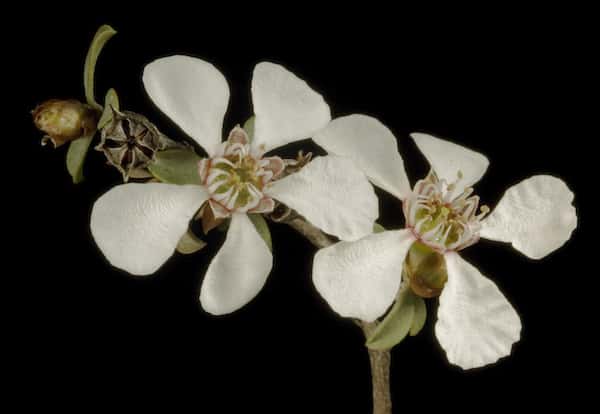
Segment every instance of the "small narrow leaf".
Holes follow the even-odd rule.
[[[198,163],[201,158],[191,150],[183,149],[172,149],[155,153],[155,158],[148,166],[148,170],[157,178],[162,182],[174,184],[193,184],[200,185],[201,181],[198,170]]]
[[[383,226],[378,223],[374,223],[373,228],[373,233],[378,233],[382,232],[386,230]]]
[[[249,219],[251,220],[259,234],[265,242],[270,251],[272,251],[272,241],[270,231],[268,226],[265,220],[262,215],[258,214],[248,214]]]
[[[83,171],[83,167],[86,155],[95,133],[94,131],[88,135],[75,140],[70,143],[66,157],[66,163],[67,169],[72,178],[74,184],[78,184],[84,180]]]
[[[407,285],[401,290],[396,301],[391,309],[382,322],[378,324],[374,331],[367,339],[366,345],[369,349],[380,350],[388,350],[403,340],[409,332],[412,325],[415,312],[415,296]]]
[[[196,252],[200,250],[206,246],[206,243],[195,235],[191,230],[188,230],[181,238],[176,248],[177,251],[182,254],[191,254]]]
[[[103,109],[95,100],[94,93],[94,75],[96,63],[99,55],[107,41],[117,33],[113,28],[107,25],[102,25],[96,33],[89,47],[84,66],[84,87],[86,99],[88,104],[98,109]]]
[[[252,141],[254,137],[255,116],[251,116],[251,117],[247,119],[243,126],[243,128],[247,134],[249,138],[250,141]]]
[[[101,129],[111,121],[113,116],[113,109],[117,111],[119,110],[119,101],[118,96],[115,90],[111,88],[108,91],[106,95],[104,105],[104,109],[97,126],[98,129]]]
[[[415,296],[415,307],[413,320],[412,325],[409,332],[410,336],[414,336],[418,334],[421,330],[425,324],[427,316],[427,311],[425,302],[422,297]]]

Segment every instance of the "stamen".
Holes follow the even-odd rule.
[[[204,182],[212,200],[216,202],[230,212],[234,211],[245,212],[258,206],[263,201],[261,212],[268,212],[269,208],[273,208],[275,203],[262,193],[263,187],[269,183],[282,168],[277,168],[284,162],[277,157],[262,158],[263,148],[250,146],[246,133],[238,125],[230,134],[228,140],[221,144],[219,155],[205,163],[207,169]]]
[[[480,214],[478,214],[475,218],[479,221],[480,221],[490,212],[490,208],[486,205],[484,205],[480,207]]]
[[[473,196],[473,188],[469,187],[462,190],[458,196],[453,195],[459,187],[458,183],[464,178],[462,171],[458,171],[456,181],[449,183],[443,179],[439,179],[432,171],[426,179],[420,180],[415,184],[412,196],[408,198],[402,206],[407,220],[407,225],[412,227],[415,233],[423,243],[438,251],[455,250],[461,249],[476,242],[479,238],[478,234],[481,227],[480,221],[489,211],[486,205],[480,208],[481,213],[475,217],[479,204],[479,196]]]
[[[423,225],[427,222],[432,221],[432,217],[429,215],[426,216],[418,221],[415,225],[415,227],[414,225],[415,231],[420,232]]]
[[[432,236],[435,236],[437,232],[438,233],[443,226],[443,223],[438,223],[434,228],[426,232],[422,235],[423,239],[428,240],[432,239],[431,240],[435,241],[435,237]]]
[[[453,226],[451,225],[449,225],[446,230],[444,234],[440,240],[440,243],[444,245],[445,245],[451,230],[452,230]]]

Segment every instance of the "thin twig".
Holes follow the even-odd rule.
[[[371,371],[373,394],[373,414],[392,414],[392,407],[389,378],[390,374],[391,355],[389,350],[383,351],[368,349]],[[305,219],[292,211],[286,218],[277,221],[288,225],[293,228],[305,237],[314,245],[319,248],[325,248],[335,243],[335,241]],[[377,322],[369,323],[356,320],[354,322],[361,328],[366,338],[370,335],[377,325]]]

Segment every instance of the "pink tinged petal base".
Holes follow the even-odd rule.
[[[258,63],[254,70],[251,89],[255,116],[255,125],[253,145],[265,152],[294,141],[311,137],[314,133],[324,127],[331,119],[330,110],[322,96],[309,87],[307,83],[280,65],[267,62]]]
[[[100,249],[112,265],[135,275],[145,275],[153,273],[172,255],[181,237],[188,228],[189,222],[208,196],[202,186],[190,185],[183,186],[158,183],[136,184],[118,185],[99,198],[94,205],[91,216],[91,232]]]
[[[258,205],[249,211],[249,213],[257,214],[259,213],[263,214],[264,213],[269,213],[273,211],[275,207],[275,203],[273,199],[268,197],[263,197],[260,201]]]
[[[376,119],[365,115],[356,114],[335,119],[322,130],[313,136],[313,140],[330,154],[351,158],[361,170],[368,176],[372,183],[400,199],[406,198],[411,192],[410,184],[404,168],[404,164],[398,150],[396,138],[388,128]]]
[[[229,90],[227,82],[223,75],[211,64],[200,59],[187,56],[176,55],[156,60],[145,67],[143,77],[143,83],[148,94],[157,107],[176,123],[183,131],[189,135],[212,156],[217,151],[221,143],[223,118],[227,109],[229,98]]]
[[[438,320],[435,326],[435,334],[441,346],[445,351],[450,362],[464,369],[481,367],[495,362],[500,358],[510,354],[512,345],[520,339],[521,324],[519,316],[495,284],[483,275],[474,266],[463,260],[455,251],[445,254],[448,280],[439,299]]]
[[[445,180],[447,184],[455,183],[455,188],[454,192],[457,196],[461,194],[465,188],[472,186],[482,178],[489,165],[489,161],[484,155],[448,141],[427,134],[419,133],[410,134],[419,149],[428,161],[440,180]],[[463,177],[457,181],[459,174]]]
[[[357,318],[369,322],[373,321],[385,313],[396,297],[402,278],[402,269],[406,254],[415,240],[410,230],[398,230],[372,234],[354,242],[340,242],[318,251],[314,258],[313,271],[313,281],[317,290],[334,310],[343,317]]]
[[[531,177],[508,189],[492,213],[482,222],[481,237],[493,240],[512,243],[512,247],[533,259],[540,259],[562,246],[570,238],[572,233],[577,226],[577,218],[576,211],[572,204],[574,196],[565,183],[560,179],[546,175],[540,175]]]
[[[262,169],[260,177],[264,185],[270,181],[278,178],[285,169],[285,163],[283,159],[277,156],[271,157],[265,157],[260,160],[260,164]]]
[[[224,219],[230,217],[231,213],[231,211],[227,209],[221,204],[209,198],[208,202],[210,207],[212,211],[213,216],[217,219]]]
[[[355,240],[372,233],[373,225],[378,216],[378,201],[373,189],[366,177],[350,160],[335,156],[317,157],[298,172],[274,182],[264,190],[265,194],[281,202],[295,210],[318,228],[343,240]]]
[[[255,297],[263,287],[272,267],[272,254],[246,214],[233,214],[225,242],[210,264],[201,288],[200,299],[203,309],[214,315],[220,315],[230,313],[242,307]]]

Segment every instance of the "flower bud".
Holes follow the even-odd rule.
[[[447,280],[447,272],[443,255],[429,247],[419,242],[414,242],[406,257],[405,266],[406,273],[412,291],[417,295],[424,298],[432,298],[440,295]]]
[[[96,129],[98,118],[98,111],[76,100],[65,100],[51,99],[37,106],[32,112],[33,119],[35,124],[38,129],[47,134],[42,141],[42,145],[46,144],[49,139],[52,142],[55,148],[75,139],[88,135]]]

